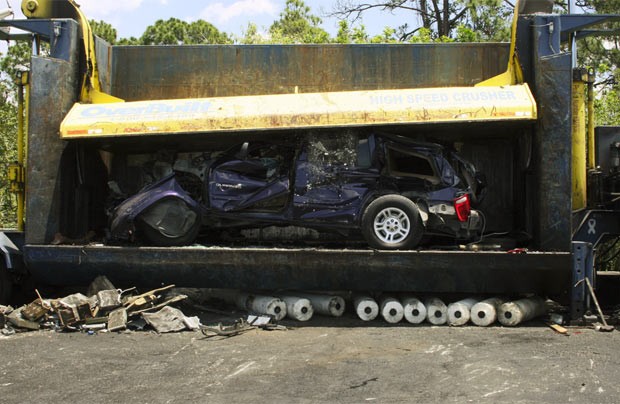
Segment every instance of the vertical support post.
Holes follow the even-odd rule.
[[[585,208],[587,201],[587,167],[586,162],[587,150],[586,146],[587,142],[586,133],[586,90],[587,72],[583,69],[573,69],[572,100],[572,209],[577,210]]]
[[[589,307],[589,297],[585,280],[587,277],[593,284],[594,280],[594,268],[593,247],[591,243],[583,242],[572,242],[573,271],[571,297],[571,318],[574,320],[581,318]]]
[[[26,127],[25,123],[27,119],[26,115],[27,111],[26,105],[28,98],[27,94],[25,94],[28,90],[28,84],[29,76],[28,72],[21,72],[18,78],[18,118],[17,149],[17,162],[19,169],[19,180],[20,186],[17,192],[17,227],[18,231],[24,231],[24,219],[25,197],[25,177],[24,173],[25,153],[25,141]]]
[[[536,124],[533,139],[534,152],[533,165],[535,177],[535,210],[534,237],[538,248],[545,251],[569,251],[571,247],[572,185],[572,173],[571,168],[572,146],[571,126],[572,72],[570,54],[560,52],[560,19],[556,16],[535,16],[532,27],[534,52],[533,65],[535,95],[538,103],[539,118]]]
[[[31,64],[30,89],[31,95],[28,108],[36,113],[29,113],[28,138],[26,198],[26,209],[28,220],[25,226],[25,243],[30,244],[42,244],[50,242],[60,227],[60,159],[66,143],[61,140],[58,134],[60,123],[76,100],[78,87],[79,43],[78,26],[74,21],[66,20],[51,52],[51,57],[33,57]],[[56,59],[60,56],[67,59]]]
[[[595,73],[593,69],[589,69],[587,75],[587,134],[588,154],[587,165],[588,169],[596,169],[596,161],[595,152],[596,148],[595,137],[595,125],[594,102],[594,89]]]

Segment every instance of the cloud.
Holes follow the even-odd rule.
[[[80,4],[82,11],[86,14],[89,19],[101,19],[110,15],[116,15],[122,12],[134,11],[140,7],[145,0],[108,0],[104,1],[98,0],[78,0],[78,4]]]
[[[221,2],[217,2],[210,5],[203,9],[200,14],[200,18],[213,23],[226,23],[234,18],[242,16],[254,16],[262,14],[276,15],[279,9],[273,0],[239,0],[227,5]]]

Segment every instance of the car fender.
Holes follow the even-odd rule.
[[[150,185],[140,192],[130,197],[117,206],[111,215],[110,226],[111,234],[113,238],[126,239],[131,239],[133,233],[135,229],[134,221],[143,211],[157,202],[165,198],[178,198],[184,201],[191,209],[195,210],[198,215],[201,211],[199,203],[194,200],[178,183],[175,178],[174,173]]]

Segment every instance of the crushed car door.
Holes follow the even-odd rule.
[[[209,197],[210,207],[215,210],[226,211],[250,210],[255,211],[279,211],[286,207],[289,194],[289,180],[291,163],[293,159],[293,149],[286,146],[264,143],[260,142],[252,144],[246,143],[239,146],[239,152],[224,158],[214,164],[210,173],[209,184]]]
[[[332,219],[340,216],[343,220],[348,221],[354,217],[364,197],[376,181],[379,172],[373,173],[370,167],[370,147],[367,139],[358,139],[358,136],[343,134],[337,137],[317,136],[311,137],[303,149],[298,159],[295,180],[294,204],[297,217],[303,219]]]

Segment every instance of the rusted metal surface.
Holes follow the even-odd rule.
[[[26,192],[26,243],[30,244],[34,243],[38,244],[50,241],[55,233],[59,231],[59,186],[59,167],[62,152],[66,144],[57,136],[60,123],[75,101],[77,93],[77,53],[73,53],[69,62],[53,58],[33,57],[31,64],[31,82],[27,173]],[[66,34],[71,36],[74,41],[70,49],[77,50],[77,25],[72,21],[67,27]]]
[[[503,252],[400,251],[392,252],[370,250],[310,249],[195,247],[173,248],[73,246],[26,246],[25,257],[30,269],[38,278],[54,284],[87,284],[98,275],[105,275],[117,286],[138,284],[148,286],[173,283],[178,286],[219,288],[332,290],[402,291],[448,293],[538,293],[562,296],[568,289],[570,281],[571,255],[567,253],[544,253],[510,254]]]
[[[539,59],[535,65],[536,77],[535,81],[541,117],[536,126],[533,141],[534,168],[536,175],[536,195],[532,214],[535,218],[534,229],[535,241],[538,247],[546,251],[569,251],[571,244],[572,187],[571,172],[572,147],[571,130],[571,98],[572,74],[570,54],[563,54]]]
[[[503,71],[507,63],[508,44],[427,44],[309,45],[233,45],[112,47],[109,66],[102,80],[109,83],[112,94],[128,101],[185,98],[217,97],[247,95],[322,92],[454,86],[469,86]]]

